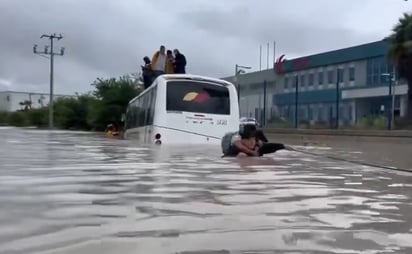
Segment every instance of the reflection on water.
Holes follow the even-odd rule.
[[[301,153],[281,152],[272,157],[253,159],[221,159],[219,147],[139,147],[131,141],[104,138],[100,134],[3,129],[0,136],[0,253],[71,253],[281,253],[412,253],[412,191],[411,174],[399,173],[341,162],[324,160]]]

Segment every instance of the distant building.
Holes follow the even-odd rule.
[[[236,79],[234,76],[223,78],[223,79],[233,83],[236,85],[239,91],[239,100],[241,117],[254,117],[259,123],[263,123],[264,107],[266,98],[266,119],[270,119],[272,115],[276,115],[277,110],[277,106],[273,96],[277,93],[276,87],[278,78],[273,69],[269,69],[256,72],[252,72],[239,75]],[[266,96],[264,96],[264,85],[266,81]]]
[[[390,108],[389,85],[390,79],[388,74],[393,74],[394,67],[387,60],[388,43],[384,40],[361,45],[284,61],[277,63],[274,69],[257,72],[242,74],[237,77],[238,81],[234,82],[234,77],[227,77],[223,79],[240,84],[240,102],[241,116],[252,116],[262,122],[263,118],[264,98],[263,94],[264,81],[267,85],[266,102],[266,121],[274,115],[285,118],[294,124],[295,112],[296,85],[298,85],[298,121],[305,121],[311,123],[320,123],[333,126],[338,115],[341,125],[354,125],[363,117],[367,116],[388,115]],[[405,116],[407,107],[407,83],[401,79],[392,83],[395,96],[394,117]],[[339,97],[339,115],[336,114],[336,103]]]
[[[20,105],[26,101],[31,101],[31,108],[38,108],[43,106],[47,106],[49,103],[49,94],[43,93],[18,92],[18,91],[0,91],[0,111],[9,111],[7,112],[15,111],[20,109],[24,109],[24,105]],[[55,100],[59,98],[66,97],[71,97],[71,95],[54,95]]]

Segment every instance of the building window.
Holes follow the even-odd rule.
[[[298,78],[300,78],[298,76],[294,76],[292,82],[293,80],[293,84],[291,84],[292,89],[293,88],[297,88],[296,87],[298,84],[298,80],[299,82]]]
[[[308,85],[311,86],[315,85],[314,84],[314,75],[315,74],[311,73],[309,75]]]
[[[323,85],[323,72],[319,72],[318,75],[318,83],[319,85]]]
[[[288,106],[284,106],[282,112],[283,110],[283,115],[282,116],[286,118],[289,116],[289,110]]]
[[[382,57],[373,58],[367,60],[367,85],[369,86],[373,86],[384,85],[388,84],[389,80],[388,76],[383,76],[382,74],[388,73],[392,73],[393,68],[392,65],[388,64],[387,60],[386,58],[382,56]]]
[[[300,106],[298,109],[298,115],[300,120],[307,120],[307,116],[306,111],[307,108],[304,106]]]
[[[339,68],[338,71],[338,81],[339,83],[343,83],[344,81],[344,70],[343,68]]]
[[[355,79],[355,67],[350,67],[349,70],[349,81],[354,81]]]
[[[345,121],[347,118],[345,113],[345,109],[344,105],[340,105],[339,110],[339,121]]]
[[[300,86],[303,87],[305,86],[305,75],[301,75],[300,78]]]
[[[285,77],[284,80],[284,88],[287,89],[289,85],[288,82],[289,82],[289,78],[287,77]]]
[[[353,105],[348,105],[348,120],[351,121],[353,120],[352,115],[352,109],[353,111],[352,106]]]
[[[334,72],[333,70],[329,70],[328,73],[328,84],[333,84],[334,82]]]
[[[316,104],[313,108],[313,113],[312,111],[313,117],[313,119],[311,120],[318,121],[318,110]]]
[[[6,101],[10,101],[10,95],[7,95],[6,100]]]
[[[308,120],[313,120],[313,110],[312,106],[309,105],[308,108]]]

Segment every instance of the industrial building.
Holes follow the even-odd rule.
[[[362,117],[382,115],[389,115],[392,104],[392,97],[394,102],[394,118],[406,115],[408,87],[405,81],[394,79],[394,69],[387,59],[388,42],[383,40],[374,42],[294,59],[278,61],[272,69],[242,74],[230,77],[222,78],[238,85],[240,92],[240,104],[241,116],[255,117],[259,122],[264,123],[276,117],[286,119],[293,125],[298,118],[298,123],[304,122],[308,124],[320,124],[333,127],[339,118],[339,126],[348,126],[355,125]],[[393,96],[389,96],[391,87]],[[299,110],[295,116],[296,108]]]
[[[0,112],[10,112],[22,109],[24,109],[25,105],[24,102],[27,101],[31,102],[31,108],[37,108],[47,106],[49,102],[49,94],[43,93],[24,92],[10,91],[0,91]],[[68,95],[54,95],[54,100],[64,97],[71,97]]]

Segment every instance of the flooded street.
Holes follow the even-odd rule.
[[[0,133],[0,254],[51,253],[55,254],[162,253],[363,253],[412,253],[412,173],[393,171],[319,157],[297,152],[282,151],[268,157],[251,159],[221,159],[220,147],[140,147],[132,141],[106,138],[101,134],[75,132],[10,129],[3,128]]]

